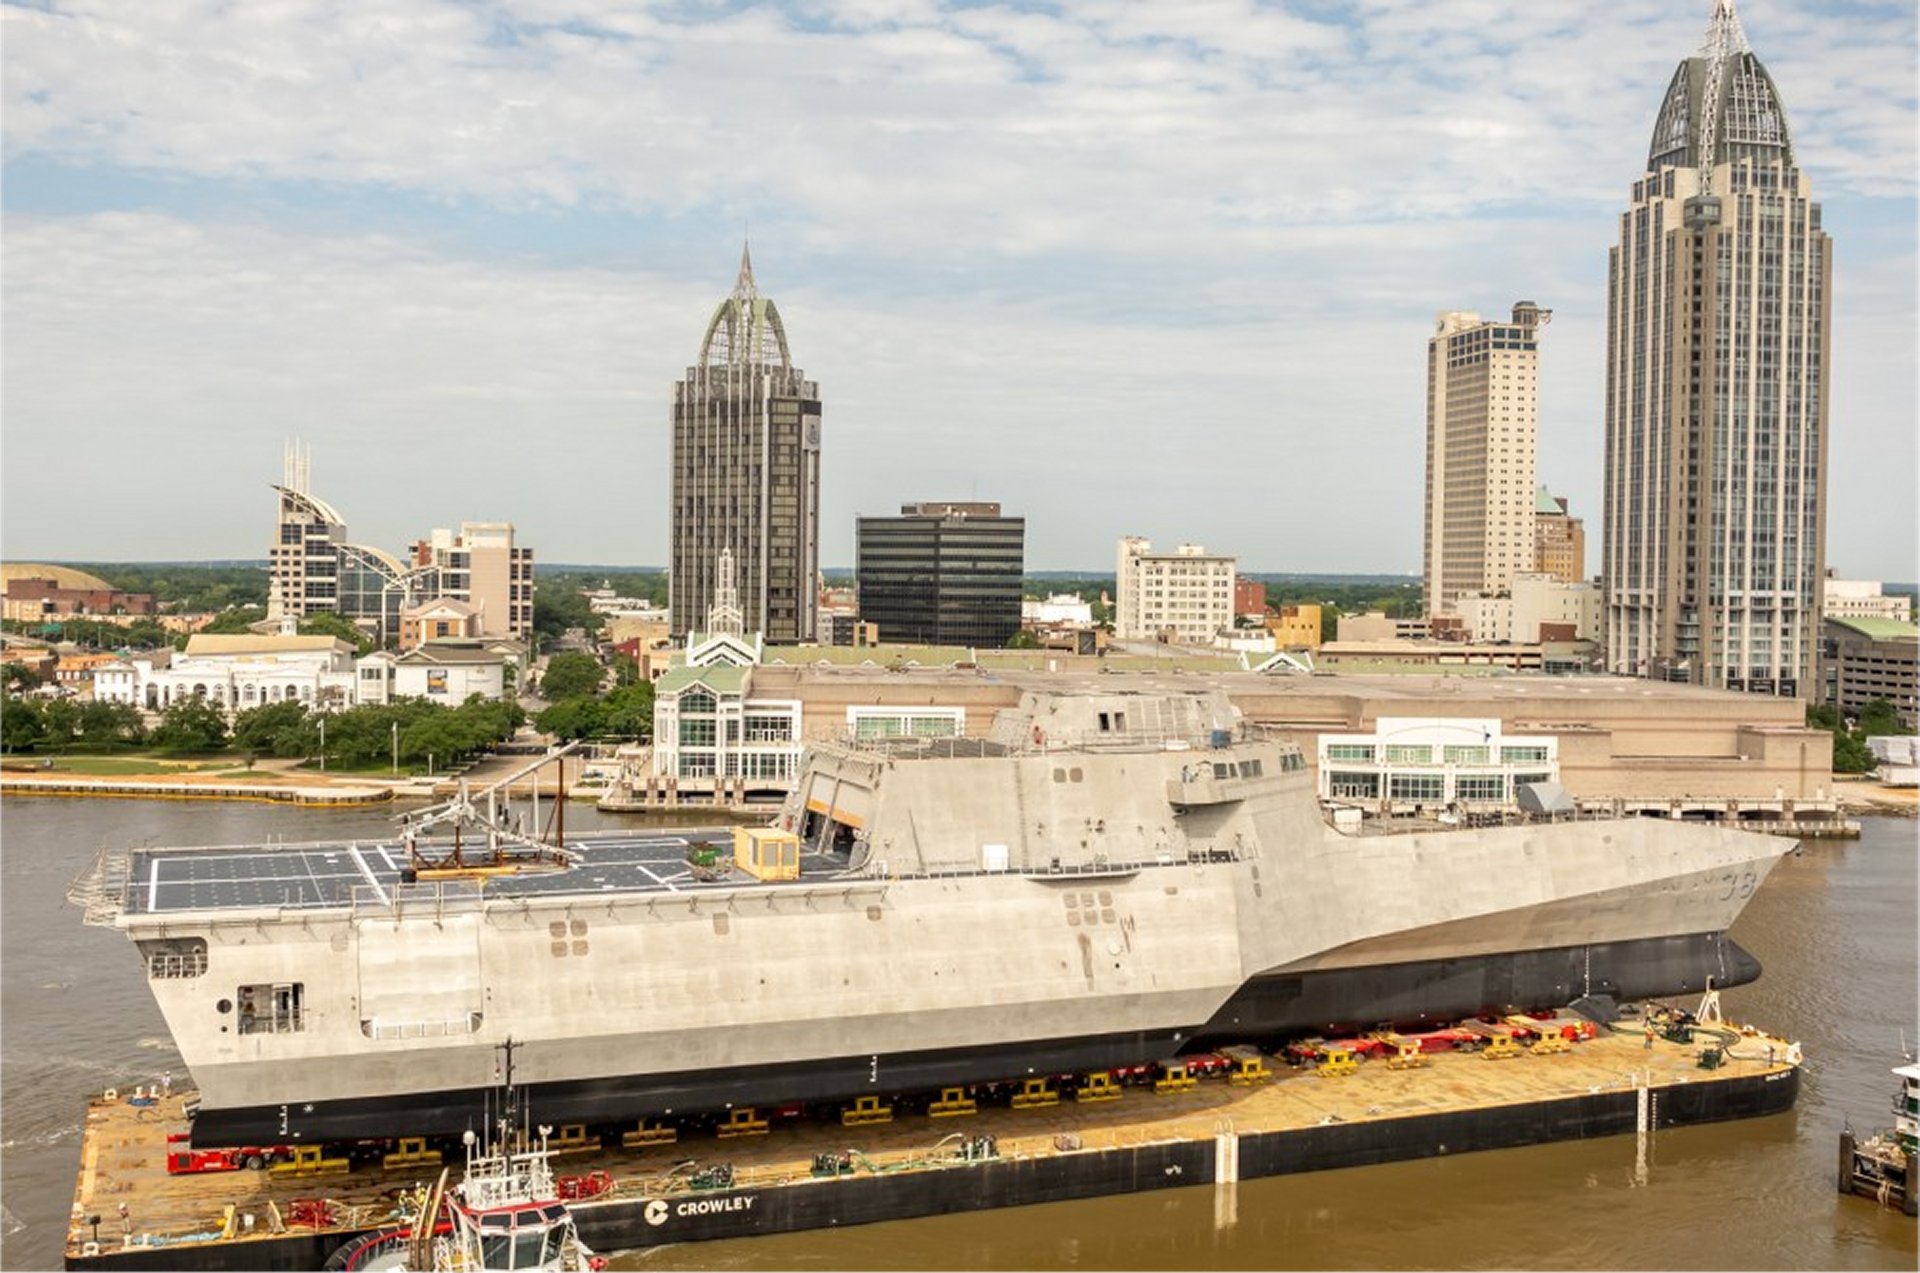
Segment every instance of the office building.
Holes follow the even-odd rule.
[[[1701,52],[1681,62],[1658,109],[1645,170],[1635,182],[1608,262],[1606,440],[1602,562],[1609,671],[1790,698],[1813,693],[1824,551],[1831,315],[1831,247],[1773,80],[1751,51],[1730,0],[1718,0]]]
[[[345,618],[382,646],[398,637],[402,612],[440,594],[439,568],[432,566],[409,566],[384,550],[348,541],[346,521],[333,506],[310,492],[311,456],[307,448],[291,443],[284,454],[284,482],[274,488],[279,497],[275,540],[270,550],[267,619],[288,628],[317,614],[331,612]]]
[[[772,300],[758,294],[749,255],[744,249],[735,288],[716,308],[701,343],[697,362],[675,386],[672,416],[670,607],[675,638],[697,627],[713,604],[720,553],[729,549],[736,564],[745,626],[777,643],[810,640],[816,635],[818,555],[821,402],[817,385],[794,366],[782,320]]]
[[[1920,625],[1883,617],[1825,618],[1823,637],[1823,700],[1854,716],[1877,698],[1891,702],[1906,730],[1920,729]]]
[[[1442,312],[1428,347],[1424,589],[1428,616],[1453,613],[1457,598],[1506,588],[1515,573],[1533,569],[1539,338],[1552,313],[1527,300],[1515,303],[1509,321],[1484,321],[1474,312]]]
[[[1202,545],[1181,544],[1171,553],[1154,553],[1149,539],[1125,536],[1118,541],[1115,613],[1115,639],[1123,641],[1151,640],[1171,643],[1210,645],[1218,632],[1233,627],[1236,571],[1235,557],[1208,554]]]
[[[479,635],[527,639],[532,633],[534,566],[532,549],[516,546],[514,525],[502,522],[464,522],[457,534],[445,529],[434,529],[430,538],[415,542],[411,555],[415,568],[438,567],[440,596],[470,604],[479,618]]]
[[[879,642],[999,648],[1020,630],[1024,549],[1024,518],[1003,515],[999,504],[987,502],[903,504],[899,516],[859,516],[856,525],[856,572],[859,618],[876,626]]]
[[[1532,572],[1550,575],[1561,582],[1574,583],[1585,579],[1585,540],[1583,519],[1570,516],[1568,502],[1564,497],[1554,497],[1544,484],[1537,489],[1534,513],[1534,551]]]

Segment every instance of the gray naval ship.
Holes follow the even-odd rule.
[[[140,950],[153,992],[201,1095],[192,1139],[206,1145],[455,1133],[481,1124],[503,1043],[515,1044],[515,1072],[544,1121],[612,1126],[744,1105],[834,1101],[1139,1064],[1222,1043],[1567,1003],[1590,993],[1633,999],[1749,982],[1760,968],[1725,932],[1791,841],[1715,826],[1652,819],[1570,820],[1386,834],[1331,826],[1298,748],[1242,724],[1221,692],[1030,692],[983,737],[812,745],[776,826],[798,837],[775,872],[690,864],[687,837],[592,836],[556,848],[525,838],[475,800],[435,814],[479,820],[456,847],[417,824],[389,843],[137,850],[103,858],[77,893],[91,921],[120,927]]]

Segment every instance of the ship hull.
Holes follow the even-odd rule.
[[[1588,993],[1635,999],[1743,984],[1760,976],[1759,962],[1720,932],[1548,950],[1263,974],[1245,983],[1210,1020],[1158,1029],[911,1052],[867,1053],[779,1064],[708,1068],[527,1084],[522,1090],[544,1123],[620,1126],[659,1116],[685,1117],[739,1106],[846,1101],[860,1095],[930,1092],[945,1086],[1009,1081],[1141,1064],[1209,1046],[1293,1033],[1456,1018],[1480,1012],[1559,1006]],[[376,1097],[202,1109],[191,1128],[195,1145],[370,1139],[406,1134],[450,1136],[486,1126],[493,1088],[452,1088]]]

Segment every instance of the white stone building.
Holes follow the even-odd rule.
[[[1216,633],[1232,627],[1237,559],[1226,555],[1208,554],[1202,545],[1182,544],[1171,553],[1154,553],[1149,539],[1123,536],[1117,544],[1115,639],[1125,641],[1163,640],[1179,644],[1211,645]]]
[[[508,696],[506,669],[514,660],[510,653],[482,640],[462,641],[430,641],[399,654],[379,651],[360,659],[357,664],[357,703],[387,703],[400,698],[416,698],[455,707],[475,693],[494,701]]]
[[[1827,577],[1823,580],[1822,603],[1822,619],[1847,618],[1884,618],[1904,622],[1913,622],[1912,598],[1904,595],[1885,595],[1880,581],[1848,580]]]
[[[184,652],[158,651],[132,655],[95,672],[95,697],[105,701],[123,702],[150,711],[161,711],[180,698],[198,696],[235,712],[279,701],[300,701],[311,707],[346,707],[355,701],[356,679],[352,646],[339,638],[316,635],[195,635],[190,637]]]

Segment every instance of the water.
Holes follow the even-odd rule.
[[[1901,1030],[1916,1047],[1916,821],[1869,818],[1860,841],[1817,842],[1781,863],[1733,932],[1767,967],[1761,982],[1725,994],[1727,1014],[1804,1041],[1810,1061],[1797,1110],[1777,1118],[1660,1133],[1647,1186],[1634,1185],[1631,1137],[1249,1182],[1239,1185],[1235,1222],[1220,1224],[1211,1187],[621,1254],[618,1269],[1141,1269],[1382,1268],[1913,1269],[1918,1255],[1914,1222],[1835,1191],[1836,1132],[1848,1118],[1862,1131],[1889,1122]],[[57,1269],[78,1165],[80,1120],[87,1095],[183,1071],[129,946],[117,932],[86,927],[63,901],[66,885],[101,845],[375,836],[391,829],[391,811],[304,811],[263,805],[14,799],[0,805],[0,1269]],[[634,824],[570,808],[570,828]]]

